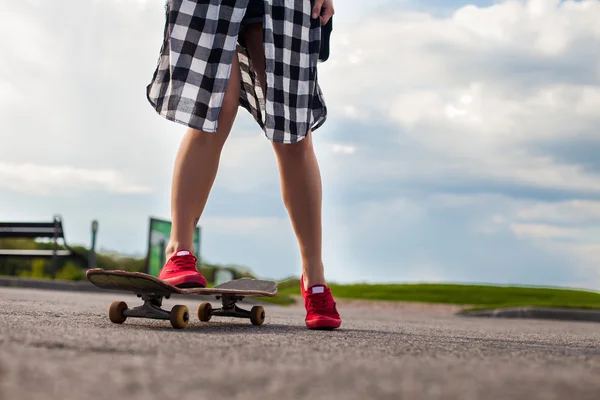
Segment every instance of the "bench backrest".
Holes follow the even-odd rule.
[[[0,238],[64,238],[64,234],[61,221],[59,220],[53,222],[0,222]]]

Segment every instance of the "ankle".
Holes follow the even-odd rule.
[[[305,290],[314,285],[326,285],[326,281],[324,275],[324,270],[322,261],[317,263],[309,264],[303,264],[303,276]]]
[[[175,254],[180,251],[184,250],[188,251],[193,254],[194,250],[192,245],[175,242],[170,242],[167,246],[165,250],[165,255],[167,260],[169,259]]]

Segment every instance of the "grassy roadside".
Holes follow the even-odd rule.
[[[543,307],[566,308],[600,309],[600,292],[571,289],[513,286],[477,285],[455,284],[359,284],[343,285],[331,283],[332,289],[336,298],[368,300],[377,300],[459,305],[464,307],[464,311],[500,308],[534,306]],[[292,278],[278,282],[278,295],[274,297],[261,297],[260,300],[268,303],[285,306],[296,303],[292,296],[300,295],[298,279]],[[81,272],[75,266],[67,265],[57,275],[57,279],[74,280],[80,280],[70,272]],[[43,272],[43,265],[39,265],[34,262],[30,274],[18,274],[24,277],[49,278],[43,274],[37,272]]]
[[[572,308],[600,309],[600,292],[569,289],[514,286],[471,285],[453,284],[357,284],[347,285],[329,284],[336,298],[395,301],[463,305],[467,309],[478,309],[529,306]],[[295,279],[289,279],[279,283],[279,295],[299,295],[299,281]]]
[[[267,296],[255,298],[257,299],[257,300],[268,303],[273,304],[284,306],[286,306],[294,304],[295,302],[291,295],[287,294],[278,293],[277,296],[271,297],[265,297]]]

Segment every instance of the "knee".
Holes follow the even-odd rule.
[[[300,141],[296,143],[291,144],[277,143],[273,143],[274,150],[278,157],[286,159],[303,158],[310,154],[314,151],[312,146],[312,142],[310,136],[308,136]]]
[[[216,148],[222,148],[226,140],[228,135],[227,131],[208,132],[191,128],[188,128],[186,135],[188,140],[191,144],[195,146],[199,146],[203,147],[208,146]]]

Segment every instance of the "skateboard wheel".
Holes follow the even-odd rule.
[[[120,301],[113,301],[110,306],[108,314],[111,322],[115,323],[120,324],[126,321],[127,317],[123,315],[123,311],[127,309],[127,303]]]
[[[170,313],[170,321],[173,328],[178,329],[183,329],[188,325],[189,321],[189,312],[188,308],[184,305],[175,305],[172,309]]]
[[[211,303],[208,303],[204,302],[206,303],[201,303],[198,308],[198,317],[200,321],[207,322],[211,319],[212,306]]]
[[[250,318],[253,325],[262,325],[265,319],[265,312],[263,307],[261,306],[253,306],[250,312]]]

